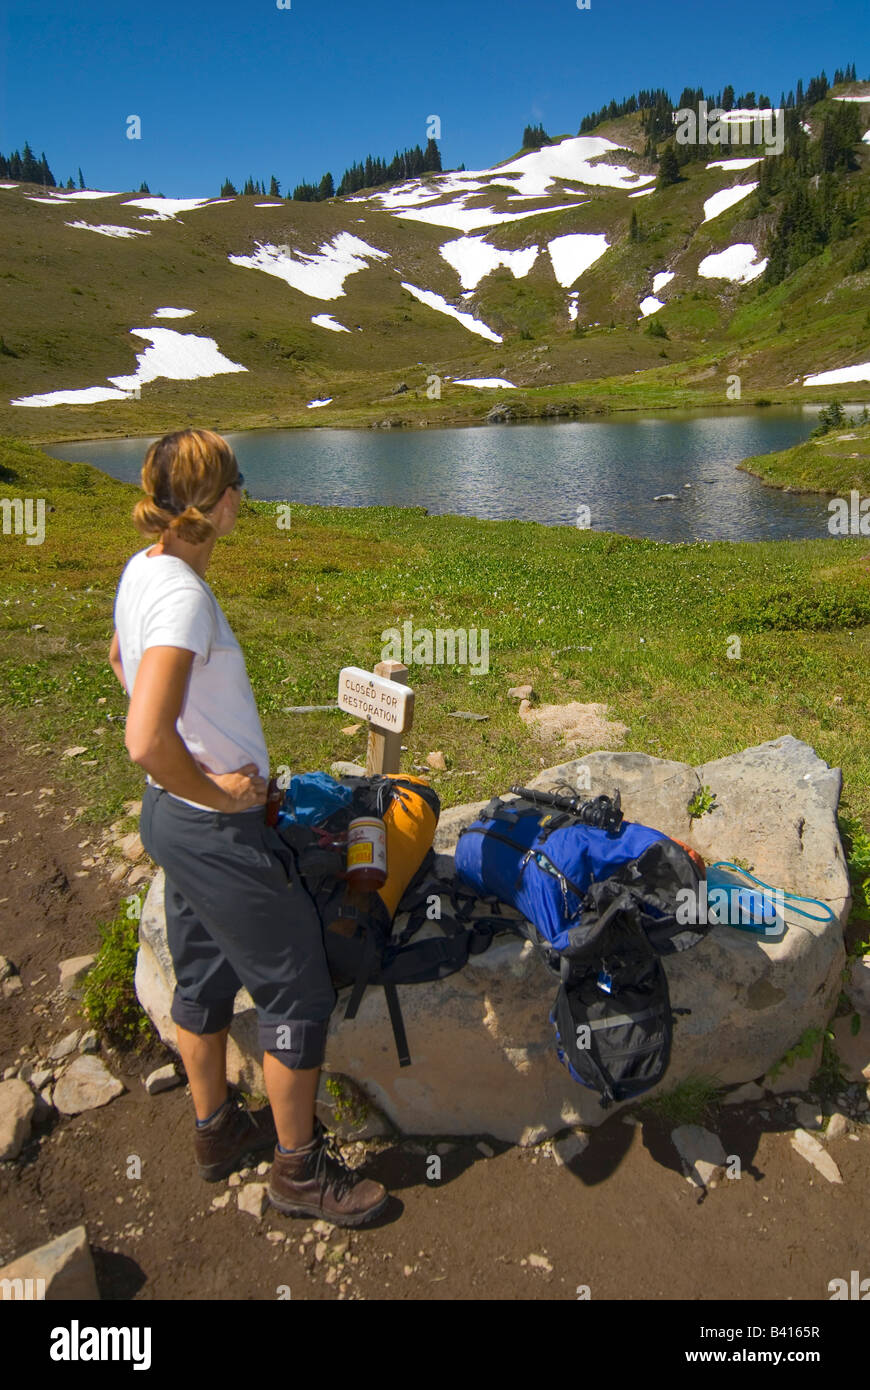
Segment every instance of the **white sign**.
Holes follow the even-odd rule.
[[[411,726],[413,716],[414,694],[410,687],[355,667],[342,668],[339,675],[338,694],[338,704],[341,709],[366,720],[376,728],[394,732],[402,732]]]

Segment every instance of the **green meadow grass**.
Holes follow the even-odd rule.
[[[740,464],[740,468],[757,476],[769,485],[796,491],[827,493],[842,497],[848,501],[851,490],[856,489],[865,497],[870,489],[870,423],[845,423],[818,438],[811,438],[786,450],[747,458]],[[854,411],[851,418],[860,419],[860,412]]]

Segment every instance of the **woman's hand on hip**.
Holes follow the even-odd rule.
[[[259,773],[256,763],[247,764],[235,771],[222,774],[215,774],[202,763],[197,763],[200,768],[228,797],[227,813],[244,810],[265,804],[267,797],[267,782]]]

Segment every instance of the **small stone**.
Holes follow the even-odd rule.
[[[414,1271],[413,1267],[409,1265],[405,1265],[403,1268],[403,1274],[405,1278],[409,1277],[413,1275]]]
[[[699,1187],[706,1188],[712,1178],[718,1178],[728,1159],[718,1135],[698,1125],[684,1125],[676,1128],[671,1134],[671,1140],[683,1161],[684,1171],[688,1181]]]
[[[811,1164],[830,1182],[836,1184],[842,1184],[842,1178],[838,1168],[834,1161],[815,1137],[803,1129],[797,1129],[791,1139],[791,1144],[794,1149]]]
[[[64,758],[71,758],[79,756],[88,750],[85,746],[72,746],[64,750],[61,756]]]
[[[0,984],[18,972],[17,969],[10,959],[4,956],[0,955]]]
[[[18,1079],[24,1082],[31,1082],[34,1066],[33,1061],[25,1061],[19,1068],[17,1074]]]
[[[357,723],[341,728],[341,733],[348,736],[354,735],[362,728],[362,724]]]
[[[63,1075],[54,1090],[54,1104],[62,1114],[77,1114],[83,1111],[102,1107],[124,1092],[125,1088],[122,1082],[112,1075],[101,1059],[95,1056],[78,1056]]]
[[[840,1138],[848,1132],[848,1122],[846,1116],[839,1112],[835,1112],[830,1119],[824,1137],[828,1141]]]
[[[546,1272],[552,1272],[552,1265],[546,1256],[534,1253],[529,1255],[528,1260],[528,1265],[534,1268],[542,1269]]]
[[[818,1130],[823,1127],[824,1117],[817,1107],[802,1101],[795,1106],[795,1116],[799,1127],[809,1130]]]
[[[152,1096],[182,1084],[182,1079],[175,1070],[174,1064],[170,1063],[151,1072],[146,1079],[145,1084],[146,1091]]]
[[[17,1079],[10,1079],[0,1083],[0,1160],[11,1160],[17,1158],[30,1136],[32,1123],[37,1107],[36,1097],[30,1087],[24,1082]]]
[[[334,1229],[334,1225],[323,1220],[319,1220],[313,1223],[312,1230],[315,1234],[323,1235],[327,1236],[331,1234]]]
[[[441,1156],[445,1156],[453,1152],[456,1147],[455,1143],[443,1142],[436,1145],[435,1153]]]
[[[228,1178],[228,1186],[231,1188],[240,1187],[242,1180],[238,1172],[232,1172]]]
[[[494,1150],[489,1145],[482,1141],[481,1141],[476,1144],[477,1151],[481,1153],[483,1157],[489,1159],[495,1157]]]
[[[329,1267],[325,1276],[325,1283],[328,1285],[333,1285],[336,1281],[338,1277],[338,1270],[334,1267]]]
[[[366,776],[365,766],[349,761],[337,760],[331,764],[330,769],[333,776],[337,778],[348,776]]]
[[[263,1160],[257,1167],[256,1171],[259,1176],[266,1176],[270,1171],[271,1166],[269,1162]]]
[[[563,1167],[568,1165],[585,1151],[591,1141],[588,1134],[575,1132],[563,1138],[554,1140],[552,1144],[552,1155],[558,1166]]]
[[[265,1235],[268,1242],[275,1244],[281,1243],[284,1241],[285,1237],[283,1233],[279,1231],[274,1230],[269,1232]]]
[[[313,1232],[307,1231],[302,1238],[302,1248],[311,1244],[315,1238]]]
[[[426,762],[428,766],[434,770],[447,770],[447,765],[446,760],[443,752],[439,750],[431,752],[426,755]]]
[[[227,1191],[212,1200],[211,1207],[214,1210],[220,1210],[226,1208],[230,1200],[231,1195],[229,1191]]]
[[[251,1215],[260,1220],[267,1205],[267,1194],[266,1185],[261,1183],[248,1183],[240,1189],[238,1195],[238,1204],[239,1210]]]
[[[2,1081],[4,1082],[16,1078],[18,1074],[18,1069],[13,1065],[4,1069],[2,1076]]]
[[[49,1052],[49,1059],[57,1061],[65,1058],[71,1055],[77,1048],[81,1034],[81,1030],[74,1030],[55,1043]]]
[[[314,1251],[315,1260],[319,1263],[324,1259],[328,1247],[324,1240],[321,1240],[316,1243]]]
[[[54,1079],[54,1071],[47,1068],[40,1068],[32,1072],[30,1079],[30,1083],[36,1091],[42,1091],[44,1087]]]
[[[4,998],[9,998],[23,990],[23,982],[20,975],[13,975],[5,980],[2,985],[2,990]]]
[[[520,700],[526,700],[533,703],[537,698],[536,693],[530,684],[529,684],[509,688],[507,694],[509,698]]]
[[[124,836],[118,843],[119,848],[126,858],[135,862],[142,858],[144,854],[144,848],[139,833],[134,833]]]

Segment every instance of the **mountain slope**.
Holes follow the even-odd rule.
[[[869,268],[855,269],[870,234],[870,143],[858,143],[854,171],[837,175],[854,215],[850,230],[773,287],[764,283],[764,252],[785,197],[762,200],[754,191],[762,164],[750,156],[719,161],[715,145],[681,169],[680,182],[657,189],[656,166],[642,155],[646,139],[638,113],[483,170],[438,175],[328,203],[300,203],[249,197],[181,203],[126,194],[51,195],[27,185],[0,187],[3,301],[0,349],[0,428],[31,437],[148,433],[196,419],[223,428],[277,424],[420,423],[483,419],[496,403],[520,416],[661,405],[727,405],[739,399],[870,399],[870,380],[807,387],[805,376],[870,361]],[[60,392],[89,392],[79,403],[11,404]],[[807,113],[814,140],[837,94]],[[505,382],[500,390],[454,384],[455,379]],[[156,317],[157,309],[189,310],[185,317]],[[857,109],[870,125],[870,90]]]

